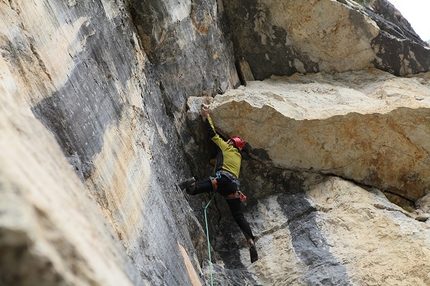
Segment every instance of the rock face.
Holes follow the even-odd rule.
[[[425,285],[429,283],[429,277],[421,274],[427,273],[430,265],[428,258],[428,226],[415,220],[411,220],[408,213],[390,203],[378,192],[364,192],[355,186],[335,179],[330,179],[307,192],[315,204],[315,208],[319,211],[318,224],[323,233],[327,234],[326,239],[332,253],[347,269],[350,279],[350,284],[359,285],[363,280],[367,284],[384,282],[391,286],[400,282],[406,285]],[[419,262],[412,262],[419,256]],[[336,194],[332,193],[328,190],[333,190]]]
[[[228,88],[237,87],[240,83],[234,64],[231,43],[228,39],[222,4],[214,0],[192,1],[130,1],[131,14],[139,36],[142,42],[143,48],[155,70],[162,91],[165,97],[166,104],[173,104],[172,113],[180,111],[184,105],[184,100],[190,95],[213,95],[225,92]]]
[[[134,266],[103,216],[99,206],[91,199],[63,154],[58,144],[50,132],[37,120],[32,116],[22,114],[18,108],[2,97],[0,107],[0,231],[0,263],[0,285],[139,285],[139,279],[133,280],[133,276],[137,276],[134,270]]]
[[[388,1],[381,0],[363,1],[346,1],[316,0],[301,2],[290,0],[234,0],[224,2],[234,41],[236,58],[242,58],[248,62],[256,80],[261,80],[274,75],[290,75],[297,72],[304,73],[323,71],[328,72],[339,72],[374,67],[399,75],[428,71],[430,50],[416,34],[407,21]]]
[[[269,79],[261,82],[248,82],[248,86],[232,90],[215,97],[213,114],[216,124],[223,131],[229,134],[241,134],[253,148],[266,150],[271,162],[277,167],[297,171],[302,170],[335,175],[367,185],[390,191],[413,201],[425,195],[425,190],[428,186],[430,150],[429,123],[430,92],[428,78],[419,77],[399,78],[377,70],[358,71],[332,75],[318,74],[305,76],[295,75],[290,77]]]
[[[144,285],[149,283],[153,285],[175,284],[182,285],[199,284],[197,256],[205,255],[205,246],[193,247],[200,240],[204,241],[204,233],[182,194],[174,187],[177,180],[189,175],[190,170],[184,167],[182,142],[178,137],[179,132],[185,133],[179,115],[177,122],[173,117],[173,101],[161,86],[143,50],[124,2],[96,1],[82,3],[75,1],[56,2],[39,0],[31,2],[2,2],[0,10],[2,19],[1,52],[1,77],[2,105],[7,110],[10,105],[11,112],[2,116],[2,123],[15,126],[12,119],[22,114],[35,121],[35,116],[53,134],[63,153],[43,151],[49,161],[69,159],[81,181],[77,183],[75,177],[59,186],[34,180],[39,189],[29,183],[19,192],[11,188],[2,187],[2,193],[19,193],[23,201],[30,191],[34,197],[46,202],[42,213],[57,213],[69,205],[50,198],[67,191],[60,187],[70,187],[70,209],[74,198],[82,216],[65,215],[60,217],[42,216],[46,223],[41,224],[39,232],[32,231],[32,223],[24,224],[19,231],[28,239],[11,248],[9,234],[15,238],[9,211],[2,211],[1,253],[8,251],[8,255],[2,256],[1,267],[1,273],[8,272],[8,276],[1,275],[1,284],[44,285],[58,285],[62,280],[67,285]],[[19,162],[21,153],[14,151],[12,137],[2,132],[2,140],[12,146],[2,148],[2,172],[8,169],[9,155]],[[55,250],[71,252],[63,257],[46,254],[46,247],[37,247],[35,256],[32,246],[43,240],[45,233],[60,239],[57,243],[47,244]],[[89,239],[66,239],[64,243],[60,240],[71,232],[86,233],[91,224],[100,231]],[[54,181],[64,177],[74,177],[73,173],[60,173],[68,167],[58,167],[53,163],[47,176]],[[33,164],[21,164],[21,174],[32,173],[48,164],[41,157]],[[1,186],[14,186],[22,176],[3,175]],[[98,208],[105,218],[95,222],[86,218]],[[49,275],[38,275],[25,270],[30,268],[39,269],[40,264]],[[22,214],[22,220],[38,221],[30,211]],[[103,245],[113,247],[121,242],[121,246],[110,255]],[[54,138],[50,137],[38,145],[52,146]],[[32,154],[40,154],[35,145],[27,145]],[[15,127],[11,130],[19,135],[22,128]],[[29,200],[29,208],[38,203]],[[81,220],[89,222],[78,228]],[[18,268],[23,262],[27,265],[25,269]],[[27,137],[37,139],[39,135],[35,134]],[[88,263],[82,258],[91,257]]]
[[[386,191],[408,200],[415,200],[427,194],[428,134],[428,74],[400,78],[392,76],[428,72],[428,47],[415,34],[405,19],[386,1],[272,1],[153,1],[82,1],[18,0],[0,2],[0,241],[0,285],[208,285],[212,276],[218,285],[371,285],[383,281],[385,285],[428,285],[428,253],[427,196],[417,200],[421,213],[408,213],[386,200],[380,191]],[[244,212],[256,235],[261,260],[251,265],[247,246],[242,234],[232,220],[223,198],[216,196],[207,210],[213,265],[209,264],[205,221],[200,208],[210,200],[208,196],[190,197],[177,188],[178,181],[191,176],[201,180],[213,172],[206,164],[212,155],[198,111],[202,96],[214,97],[213,117],[221,132],[240,134],[250,142],[243,153],[242,186],[249,199]],[[273,75],[289,76],[297,72],[303,74],[261,81]],[[239,87],[241,79],[248,87]]]

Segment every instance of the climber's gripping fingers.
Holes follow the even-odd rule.
[[[201,114],[203,118],[205,118],[209,117],[210,111],[210,105],[207,105],[203,103],[201,106]]]

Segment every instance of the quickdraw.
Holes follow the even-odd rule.
[[[221,178],[221,174],[218,170],[215,175],[215,177],[211,176],[209,177],[211,181],[212,185],[213,191],[216,191],[218,187],[217,180]]]

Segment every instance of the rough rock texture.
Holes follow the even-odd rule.
[[[333,75],[321,73],[307,76],[298,75],[248,83],[248,85],[215,97],[212,104],[213,119],[220,132],[226,136],[239,134],[248,140],[242,169],[243,191],[252,195],[247,209],[247,217],[256,233],[261,257],[251,268],[253,283],[265,285],[370,285],[384,281],[389,285],[395,285],[401,281],[406,281],[404,285],[425,285],[429,282],[426,274],[417,274],[414,267],[427,269],[430,265],[427,259],[415,263],[415,257],[423,257],[430,250],[427,236],[428,226],[420,221],[426,221],[428,217],[410,213],[389,202],[382,192],[372,187],[371,192],[338,178],[324,179],[324,173],[345,177],[347,171],[354,168],[354,174],[375,170],[374,178],[388,176],[385,182],[396,183],[402,187],[388,189],[393,193],[412,200],[425,194],[427,168],[419,164],[413,154],[424,154],[426,158],[429,150],[427,124],[420,125],[421,120],[427,120],[430,93],[427,74],[406,78],[399,78],[382,71],[372,69]],[[215,238],[214,247],[227,267],[241,269],[246,265],[249,253],[240,233],[232,220],[227,217],[228,210],[221,200],[215,209],[209,209],[217,214],[223,236]],[[190,119],[198,120],[197,111],[201,98],[189,98]],[[361,181],[357,176],[347,178],[383,189],[380,180]],[[381,152],[381,144],[397,146],[393,153]],[[402,181],[401,170],[405,172],[404,177],[414,178],[413,173],[421,173],[413,183],[409,180]],[[416,203],[428,212],[427,197],[425,197]],[[379,154],[377,162],[393,162],[387,165],[372,163],[374,154]],[[342,124],[355,130],[350,132],[341,132]],[[368,129],[377,124],[383,124],[370,134]],[[336,145],[330,153],[326,150],[330,143]],[[420,150],[409,154],[395,150]],[[333,162],[339,162],[338,166],[327,167]],[[418,234],[422,230],[422,235],[410,237],[410,233]],[[405,241],[405,248],[396,240]],[[300,134],[304,129],[307,136]],[[401,131],[403,136],[395,136]],[[401,267],[408,265],[406,271]]]
[[[258,238],[259,261],[251,265],[247,246],[242,234],[232,220],[224,199],[216,196],[208,209],[208,228],[210,233],[213,268],[208,261],[205,221],[201,209],[211,196],[190,197],[176,187],[177,181],[193,175],[200,180],[212,173],[205,166],[212,154],[198,111],[201,96],[215,96],[216,101],[242,82],[254,85],[253,78],[262,79],[273,74],[290,75],[295,72],[359,70],[371,66],[399,75],[428,70],[427,48],[415,35],[407,22],[385,1],[366,1],[365,6],[353,1],[284,1],[248,2],[205,0],[198,1],[102,0],[86,1],[13,0],[0,2],[0,258],[0,285],[208,285],[212,276],[217,285],[346,285],[399,284],[428,285],[426,197],[416,203],[423,208],[422,213],[407,213],[380,197],[375,205],[373,194],[337,178],[326,178],[328,163],[338,164],[346,157],[336,153],[357,152],[354,144],[334,148],[335,140],[322,147],[333,152],[321,153],[321,146],[304,154],[317,154],[305,159],[321,169],[271,154],[271,147],[282,146],[284,126],[272,126],[270,145],[251,141],[268,130],[258,129],[248,136],[249,128],[264,124],[267,114],[250,114],[259,109],[245,102],[227,116],[222,115],[222,104],[213,111],[220,126],[240,117],[257,119],[252,126],[246,122],[232,131],[242,134],[251,143],[243,153],[242,187],[249,197],[245,212]],[[306,142],[304,134],[323,136],[312,123],[330,122],[335,118],[356,118],[384,126],[360,143],[371,149],[380,146],[404,147],[406,133],[413,144],[389,157],[379,149],[373,153],[381,163],[371,162],[373,178],[361,165],[331,173],[394,192],[408,199],[415,199],[427,192],[423,188],[426,172],[418,168],[427,162],[427,137],[418,138],[427,129],[428,75],[401,79],[374,70],[334,75],[322,74],[293,76],[287,85],[295,91],[297,103],[281,102],[293,115],[285,116],[277,110],[278,119],[303,125],[298,137],[287,136],[286,144]],[[401,165],[412,170],[393,169],[390,177],[381,171],[404,154],[413,156]],[[397,136],[396,146],[377,140],[386,129]],[[401,119],[396,129],[385,128],[383,118],[395,113],[390,119]],[[332,132],[332,137],[346,138],[350,133],[325,126],[324,132]],[[269,87],[254,97],[275,94],[279,102],[281,97]],[[342,106],[343,113],[327,109],[329,103]],[[307,112],[302,108],[317,103],[321,108]],[[342,233],[345,220],[354,227]],[[414,134],[411,124],[418,126]],[[384,219],[388,211],[393,217]],[[424,258],[413,260],[415,254]],[[399,83],[411,89],[402,89]]]
[[[102,236],[113,237],[122,244],[121,255],[127,254],[133,262],[126,273],[123,267],[111,272],[108,277],[113,285],[133,284],[178,285],[200,284],[199,260],[206,256],[205,245],[198,246],[199,239],[204,242],[204,232],[181,194],[174,185],[177,180],[186,176],[184,165],[181,141],[177,136],[180,131],[168,107],[174,101],[165,99],[149,62],[140,44],[124,2],[99,1],[83,2],[72,1],[58,2],[37,0],[1,2],[1,75],[1,88],[4,99],[18,111],[34,119],[33,113],[55,137],[64,153],[51,156],[66,156],[84,184],[73,184],[74,192],[91,195],[76,198],[76,204],[81,205],[83,214],[90,213],[97,206],[80,200],[95,200],[109,226]],[[86,253],[87,249],[96,248],[104,243],[94,236],[94,241],[69,242],[75,251],[63,268],[57,268],[54,262],[47,259],[52,275],[69,285],[104,284],[96,271],[83,275],[88,270],[83,266],[75,267],[81,256],[93,256],[95,260],[110,262],[111,258],[102,251]],[[58,219],[40,229],[40,234],[52,232],[61,237],[72,231],[74,224],[66,219]],[[38,285],[51,285],[42,277],[18,270],[10,275]],[[41,181],[42,188],[34,190],[34,196],[47,200],[58,193],[57,188]],[[1,265],[17,265],[8,258],[22,254],[24,248],[15,248]],[[46,263],[36,258],[46,256],[41,248],[41,254],[28,262],[29,268]],[[66,209],[68,204],[46,204],[46,213],[52,213],[51,208]],[[23,155],[6,146],[1,150],[19,157]],[[30,243],[35,243],[43,237],[30,235]],[[54,173],[49,173],[52,180],[65,176]],[[76,277],[84,277],[81,282],[74,282]],[[4,227],[5,234],[13,230],[8,227]],[[61,251],[61,245],[51,245]],[[2,133],[3,140],[10,137]],[[30,144],[30,151],[37,153]],[[69,272],[76,276],[69,279]],[[45,168],[41,165],[32,169]],[[33,189],[29,183],[26,189]]]
[[[52,134],[34,117],[23,113],[2,96],[0,102],[0,266],[0,285],[141,285],[135,271],[135,267],[124,251],[112,229],[106,222],[98,205],[91,199],[70,165]]]
[[[260,284],[265,285],[424,285],[430,283],[428,275],[430,261],[428,257],[430,249],[429,242],[430,228],[423,223],[410,218],[409,214],[397,206],[390,203],[381,192],[375,190],[370,192],[338,178],[325,179],[321,181],[315,178],[309,178],[306,193],[296,194],[280,194],[267,197],[259,201],[248,214],[248,218],[258,231],[261,259],[253,267]]]
[[[325,234],[332,253],[346,267],[353,285],[369,285],[373,284],[400,285],[426,285],[430,283],[429,271],[430,266],[429,253],[430,249],[429,244],[429,227],[421,222],[411,219],[409,214],[402,209],[388,202],[384,196],[378,191],[365,192],[356,186],[336,179],[332,179],[311,189],[307,194],[311,197],[320,213],[319,226]],[[331,194],[326,190],[333,190]]]
[[[241,134],[255,150],[266,150],[268,158],[262,158],[270,161],[275,167],[293,170],[302,170],[335,175],[363,184],[386,190],[413,201],[425,195],[425,190],[429,184],[430,121],[428,117],[430,104],[430,93],[428,75],[424,77],[398,78],[387,73],[376,70],[368,70],[357,72],[347,72],[335,75],[319,74],[304,76],[296,75],[284,78],[274,78],[263,81],[248,82],[247,87],[241,87],[215,97],[213,108],[214,123],[223,131],[229,134]],[[230,117],[233,112],[238,117]]]
[[[350,182],[338,178],[302,173],[300,183],[296,179],[296,188],[284,189],[284,193],[273,193],[268,189],[266,195],[255,204],[246,206],[246,217],[256,234],[260,260],[248,267],[249,253],[246,245],[240,242],[243,236],[232,220],[226,217],[226,211],[221,200],[217,201],[220,216],[221,230],[224,235],[216,238],[212,245],[218,254],[213,274],[216,281],[223,285],[378,285],[382,284],[387,285],[425,285],[429,284],[428,270],[430,263],[428,256],[430,249],[430,229],[428,224],[421,222],[412,214],[389,202],[382,192],[376,189],[364,189]],[[229,274],[230,284],[225,282],[226,268],[235,268],[235,275]],[[264,180],[264,174],[255,174],[255,179]],[[211,208],[209,212],[216,213],[217,209]],[[241,281],[236,279],[242,275]]]
[[[381,0],[365,1],[348,1],[316,0],[306,1],[284,0],[233,0],[223,1],[232,32],[236,58],[248,61],[255,78],[261,80],[274,75],[290,75],[296,72],[305,73],[322,71],[329,72],[339,72],[374,67],[399,75],[413,74],[429,70],[430,50],[413,30],[408,22],[389,2]]]
[[[190,95],[213,95],[225,92],[228,88],[236,87],[240,84],[234,63],[231,44],[225,31],[226,27],[222,5],[213,0],[185,1],[134,1],[130,1],[131,13],[144,49],[155,70],[166,106],[173,113],[179,112],[184,106],[186,98]]]

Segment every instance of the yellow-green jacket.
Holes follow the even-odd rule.
[[[225,170],[236,176],[238,179],[240,171],[242,157],[240,153],[237,148],[228,144],[217,134],[211,118],[209,116],[205,121],[208,133],[212,141],[216,144],[217,148],[215,171]]]

